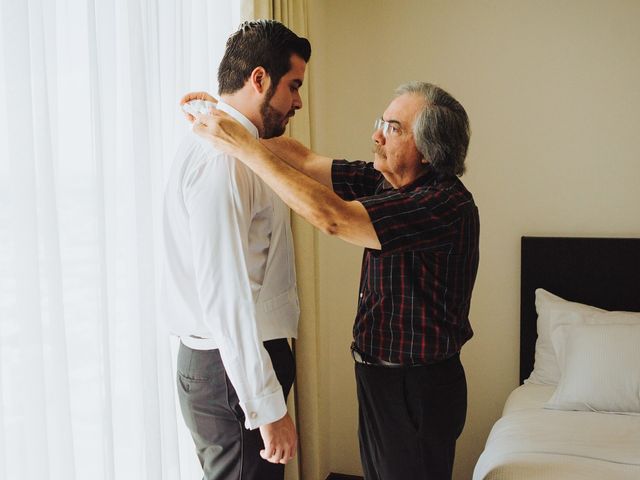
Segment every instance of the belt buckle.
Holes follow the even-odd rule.
[[[401,364],[389,362],[381,359],[376,359],[373,361],[365,360],[360,352],[359,352],[354,348],[351,349],[352,357],[355,362],[365,365],[380,366],[385,367],[396,368],[400,368],[404,366]]]
[[[371,361],[367,359],[354,347],[352,347],[351,350],[352,357],[356,363],[358,363],[364,365],[375,366],[380,364],[376,361]]]

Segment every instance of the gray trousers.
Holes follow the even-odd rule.
[[[195,443],[197,454],[203,469],[205,480],[282,480],[284,476],[284,465],[268,463],[260,457],[259,453],[264,446],[258,429],[248,431],[244,426],[245,415],[239,405],[237,394],[226,373],[218,350],[194,350],[181,343],[178,355],[177,376],[177,387],[182,415]],[[265,347],[270,356],[277,377],[282,387],[286,398],[292,385],[295,374],[295,364],[291,350],[285,338],[264,342]]]

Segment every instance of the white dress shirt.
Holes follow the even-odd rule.
[[[289,209],[262,180],[238,160],[214,149],[211,144],[191,132],[179,147],[173,163],[165,193],[164,218],[165,269],[162,288],[163,312],[173,334],[180,336],[182,343],[193,349],[219,349],[225,369],[235,389],[246,418],[245,426],[250,429],[278,420],[287,412],[282,390],[262,342],[270,339],[296,337],[299,309],[297,296]],[[217,108],[230,114],[257,137],[258,130],[243,114],[220,101]]]

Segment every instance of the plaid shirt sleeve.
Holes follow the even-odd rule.
[[[344,160],[334,160],[332,164],[332,182],[334,192],[344,200],[350,201],[363,197],[374,195],[377,188],[383,179],[382,175],[373,168],[373,163],[369,163],[362,161],[355,161],[351,162]]]
[[[459,243],[459,235],[469,217],[475,215],[475,204],[469,192],[465,190],[456,178],[443,185],[405,192],[401,190],[390,190],[358,199],[365,207],[371,219],[382,247],[379,255],[389,255],[409,251],[428,250],[432,251],[447,250]]]

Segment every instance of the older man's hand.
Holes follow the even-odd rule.
[[[241,160],[245,161],[245,154],[248,154],[255,149],[261,149],[263,148],[257,139],[243,126],[229,115],[223,111],[211,108],[209,115],[199,114],[195,116],[195,121],[193,127],[193,131],[210,142],[215,148]]]
[[[202,100],[209,101],[215,104],[217,103],[217,100],[207,92],[192,92],[183,96],[180,101],[180,106],[181,106],[193,100]],[[183,111],[184,114],[188,121],[192,123],[195,121],[195,117],[189,113]]]

